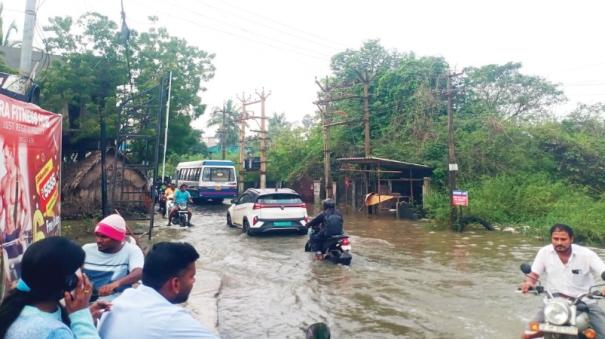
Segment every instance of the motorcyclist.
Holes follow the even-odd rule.
[[[193,203],[193,201],[190,194],[187,190],[187,184],[181,184],[178,190],[174,193],[174,197],[175,207],[170,211],[168,221],[168,226],[171,226],[171,221],[174,216],[178,211],[178,204],[184,204]],[[188,226],[191,226],[191,222],[190,224],[192,213],[187,205],[188,222]]]
[[[167,204],[169,200],[173,200],[174,199],[175,189],[175,184],[173,183],[168,183],[166,188],[163,192],[161,198],[161,202],[163,199],[163,209],[161,206],[162,217],[165,217],[166,213],[168,207],[172,207]]]
[[[574,298],[588,291],[591,286],[595,284],[593,275],[600,276],[605,270],[605,264],[596,253],[589,249],[572,243],[574,239],[574,232],[570,226],[563,224],[555,224],[550,228],[551,244],[540,249],[531,267],[531,271],[520,287],[523,293],[527,293],[529,289],[535,286],[540,276],[545,275],[546,279],[541,282],[546,284],[551,292],[556,292]],[[591,327],[597,332],[597,338],[605,338],[605,313],[594,300],[584,300],[589,309]],[[534,317],[534,321],[544,322],[544,305]]]
[[[332,236],[344,234],[343,223],[343,217],[340,211],[336,209],[334,200],[330,199],[325,199],[323,202],[323,211],[306,224],[307,227],[312,227],[316,231],[310,235],[310,242],[311,250],[315,252],[318,258],[323,256],[325,242]]]

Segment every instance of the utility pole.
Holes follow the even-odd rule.
[[[37,0],[27,0],[26,4],[24,24],[23,35],[21,50],[20,68],[19,71],[22,76],[29,77],[31,73],[32,69],[31,65],[32,59],[32,50],[33,46],[34,30],[36,18],[36,4]]]
[[[370,139],[370,123],[369,100],[369,82],[367,72],[364,72],[365,76],[362,80],[363,82],[363,88],[364,110],[364,137],[365,135],[364,142],[364,149],[365,157],[367,158],[371,156]]]
[[[240,168],[238,182],[238,191],[240,194],[244,191],[245,157],[245,134],[246,122],[249,118],[247,113],[246,106],[260,102],[261,101],[249,101],[252,99],[248,96],[247,98],[244,92],[242,92],[242,96],[237,98],[239,99],[242,105],[242,110],[241,115],[239,120],[240,124],[239,152]]]
[[[453,204],[453,191],[457,189],[456,177],[456,173],[458,170],[458,165],[456,161],[454,133],[453,110],[453,105],[452,101],[455,90],[452,90],[451,79],[462,74],[463,73],[452,73],[448,72],[446,80],[447,109],[448,117],[448,188],[450,199],[450,228],[453,228],[454,223],[458,217],[456,208]]]
[[[266,188],[266,173],[267,151],[267,143],[268,135],[266,125],[265,104],[266,100],[271,93],[265,93],[264,87],[261,93],[257,92],[255,93],[259,96],[261,105],[261,128],[260,135],[261,133],[260,144],[260,188],[262,189]]]
[[[366,158],[371,156],[370,133],[370,122],[369,99],[369,86],[375,77],[375,73],[370,74],[367,70],[362,71],[364,72],[356,71],[358,79],[362,82],[363,86],[364,113],[364,152]]]
[[[334,126],[347,124],[356,120],[349,120],[336,122],[332,122],[332,119],[330,106],[332,102],[349,99],[358,98],[358,96],[350,95],[343,95],[333,96],[333,90],[338,89],[346,88],[349,86],[343,85],[339,86],[329,84],[329,80],[326,76],[325,82],[323,84],[316,79],[315,81],[322,93],[318,93],[319,99],[314,102],[318,108],[320,114],[322,126],[323,147],[324,159],[324,186],[326,198],[334,198],[331,169],[331,157],[330,132],[329,128]]]
[[[333,198],[332,185],[330,145],[330,133],[328,125],[330,121],[329,107],[331,102],[331,95],[328,78],[326,77],[325,83],[323,86],[318,80],[314,80],[324,94],[324,98],[323,102],[315,102],[320,112],[322,127],[323,147],[324,177],[324,186],[326,198]],[[323,103],[324,107],[320,104]]]
[[[163,152],[162,173],[162,180],[164,180],[165,176],[166,152],[167,154],[167,139],[168,135],[169,119],[170,105],[171,93],[172,75],[172,71],[169,72],[168,94],[166,106],[166,118],[165,125],[164,146]]]
[[[222,160],[225,160],[226,156],[226,152],[225,148],[226,144],[225,140],[226,134],[225,126],[226,116],[226,111],[225,104],[223,104],[222,115],[221,135],[221,152]]]

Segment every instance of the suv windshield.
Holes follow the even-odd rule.
[[[277,193],[275,194],[271,194],[260,196],[257,200],[258,203],[269,204],[297,204],[302,203],[301,198],[297,195],[293,194],[281,193]]]

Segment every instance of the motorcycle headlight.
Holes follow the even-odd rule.
[[[544,311],[545,320],[549,323],[556,325],[563,325],[569,321],[570,312],[569,307],[565,304],[567,303],[554,301],[549,303],[545,306]]]

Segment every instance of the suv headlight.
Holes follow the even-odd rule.
[[[569,321],[570,312],[569,308],[565,302],[557,301],[553,301],[545,304],[544,312],[545,320],[549,323],[556,325],[563,325]]]

